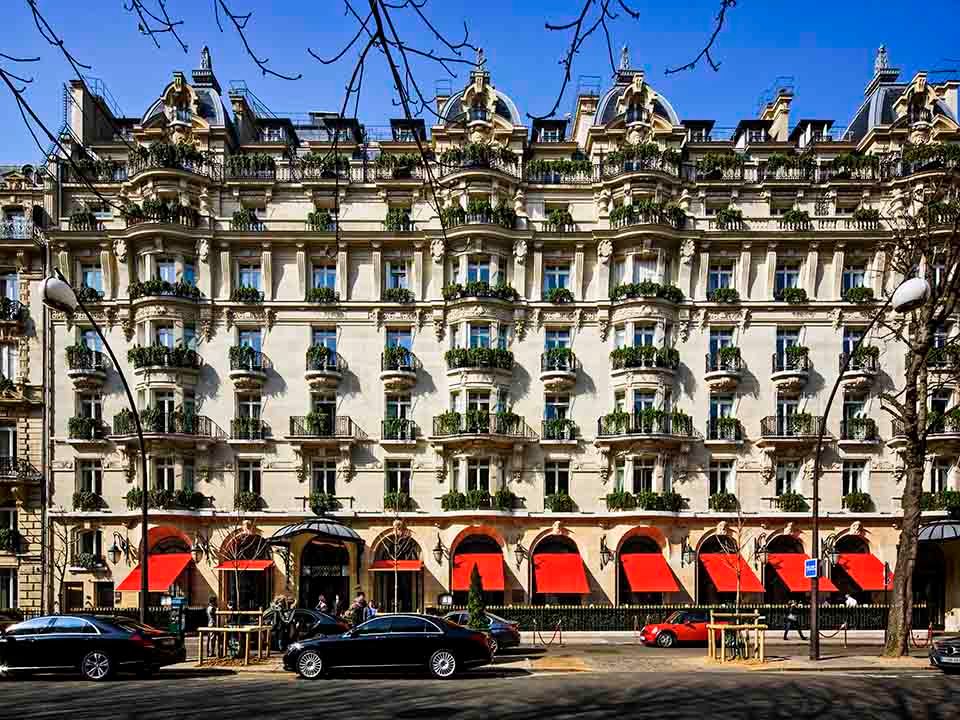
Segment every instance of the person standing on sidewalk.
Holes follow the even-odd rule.
[[[788,604],[788,610],[784,626],[784,632],[783,639],[787,641],[789,631],[793,628],[797,633],[801,640],[805,641],[806,639],[803,634],[799,623],[798,610],[798,606],[796,602],[792,600]]]
[[[217,608],[216,597],[210,594],[206,610],[207,626],[212,628],[217,626],[216,612]],[[207,633],[207,644],[206,651],[208,657],[213,657],[216,650],[217,640],[216,633]]]

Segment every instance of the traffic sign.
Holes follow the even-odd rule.
[[[804,560],[804,578],[813,578],[818,577],[818,559],[814,558],[809,558]]]

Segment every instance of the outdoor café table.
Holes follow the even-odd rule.
[[[252,625],[248,626],[206,627],[198,628],[199,640],[199,664],[203,664],[206,636],[213,634],[216,638],[216,658],[224,657],[229,636],[233,635],[243,638],[243,665],[248,665],[250,660],[250,645],[252,636],[256,636],[257,640],[256,656],[258,660],[263,659],[265,649],[267,658],[270,658],[270,635],[272,628],[268,625]]]

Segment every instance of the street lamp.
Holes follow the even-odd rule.
[[[923,278],[914,277],[903,281],[885,303],[875,314],[849,353],[845,354],[844,361],[827,401],[818,434],[813,473],[812,526],[811,548],[815,551],[820,546],[819,533],[819,486],[823,446],[829,412],[834,398],[851,361],[877,322],[891,306],[897,313],[907,313],[919,308],[927,299],[931,291],[929,283]],[[810,626],[810,644],[809,655],[810,659],[816,661],[820,659],[819,616],[819,578],[820,570],[818,562],[817,575],[811,579]]]
[[[600,569],[603,570],[606,565],[614,561],[614,554],[607,545],[606,540],[606,535],[601,537],[600,546]]]
[[[448,551],[443,544],[442,540],[438,532],[437,539],[437,543],[432,551],[437,564],[441,564],[444,558]]]
[[[692,565],[696,559],[696,550],[691,546],[689,544],[687,536],[682,536],[680,544],[680,549],[681,569],[687,565]]]
[[[45,306],[72,316],[79,307],[99,337],[117,372],[125,391],[136,429],[140,450],[142,482],[141,532],[142,546],[140,561],[141,575],[139,606],[141,623],[146,623],[148,596],[148,571],[149,549],[147,540],[148,526],[149,496],[147,489],[147,472],[146,449],[140,417],[130,386],[112,349],[98,324],[59,270],[54,275],[46,278],[41,288],[41,297]]]

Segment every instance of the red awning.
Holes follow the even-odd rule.
[[[631,592],[678,592],[680,588],[667,562],[661,553],[630,553],[621,555],[621,561]]]
[[[810,592],[810,579],[804,576],[804,563],[809,557],[802,553],[776,553],[768,555],[768,562],[783,581],[790,592]],[[821,577],[819,581],[819,590],[829,592],[834,592],[838,590],[828,577]]]
[[[168,554],[152,554],[148,556],[148,592],[165,593],[193,559],[191,553],[172,553]],[[114,589],[119,592],[139,592],[141,588],[140,564]]]
[[[470,587],[472,568],[476,566],[480,574],[483,591],[501,591],[505,590],[504,566],[503,555],[499,553],[462,553],[454,556],[453,561],[451,591],[467,591]]]
[[[763,588],[760,582],[743,557],[737,553],[701,553],[699,557],[702,564],[719,592],[737,592],[737,569],[739,565],[740,592],[763,592]]]
[[[368,569],[371,571],[389,571],[410,572],[418,572],[423,570],[423,562],[420,560],[377,560],[372,563]]]
[[[837,565],[842,568],[857,585],[864,591],[881,591],[892,587],[893,581],[893,572],[888,575],[886,587],[884,583],[885,566],[880,560],[870,553],[843,553],[838,555]]]
[[[538,553],[533,556],[534,568],[535,592],[542,594],[585,594],[590,593],[582,559],[579,553]]]
[[[263,571],[271,568],[274,564],[272,560],[264,560],[235,560],[223,562],[215,568],[215,570],[224,571]]]

